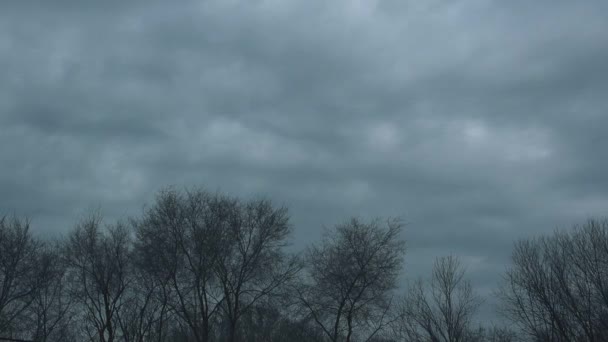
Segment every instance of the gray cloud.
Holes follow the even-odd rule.
[[[69,1],[3,3],[0,7],[0,163],[0,210],[33,215],[36,230],[43,233],[66,232],[81,212],[98,205],[112,219],[137,214],[160,187],[200,185],[244,196],[263,194],[291,207],[297,247],[301,247],[319,238],[322,225],[331,225],[349,216],[402,216],[408,224],[408,278],[426,273],[434,255],[453,253],[465,258],[477,286],[486,291],[495,285],[508,260],[512,240],[569,226],[591,215],[605,215],[608,203],[607,140],[605,130],[608,125],[608,40],[604,1],[345,1],[191,1],[107,1],[100,3]]]

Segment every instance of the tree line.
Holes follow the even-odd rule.
[[[608,341],[608,221],[591,220],[568,231],[558,231],[551,235],[522,240],[515,243],[511,262],[495,295],[499,300],[499,312],[505,323],[499,326],[483,326],[474,318],[483,300],[474,290],[459,259],[452,255],[437,258],[428,278],[411,283],[404,291],[398,285],[405,254],[402,222],[397,219],[364,220],[354,217],[325,230],[321,240],[298,254],[288,247],[292,231],[287,208],[278,206],[266,199],[246,200],[197,188],[181,190],[170,188],[158,192],[155,199],[139,216],[116,222],[106,222],[99,213],[92,213],[78,221],[65,238],[54,242],[37,238],[30,231],[30,220],[14,216],[0,217],[0,338],[41,342],[59,341],[142,342],[245,342],[266,341],[359,342],[596,341]]]

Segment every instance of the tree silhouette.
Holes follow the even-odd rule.
[[[353,217],[350,221],[335,226],[333,231],[328,232],[321,243],[312,247],[308,251],[306,261],[306,272],[303,276],[302,283],[297,288],[299,299],[304,312],[310,316],[322,330],[330,341],[352,341],[356,334],[365,336],[364,340],[369,340],[384,329],[388,322],[393,297],[392,292],[396,287],[396,280],[401,268],[404,251],[404,243],[400,236],[402,225],[399,220],[387,220],[385,227],[379,219],[367,223]]]

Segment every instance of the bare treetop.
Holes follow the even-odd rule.
[[[333,231],[328,232],[321,243],[310,248],[307,255],[305,280],[299,291],[300,300],[305,310],[322,329],[331,341],[338,341],[344,338],[347,342],[352,340],[355,334],[367,337],[363,339],[370,339],[383,330],[387,323],[392,296],[391,292],[396,286],[397,277],[401,268],[405,246],[400,236],[402,225],[399,220],[387,220],[384,226],[379,219],[367,223],[353,217],[350,221],[335,226]]]

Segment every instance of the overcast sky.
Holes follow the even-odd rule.
[[[476,287],[485,293],[494,288],[507,263],[515,239],[568,227],[591,216],[606,216],[608,205],[608,1],[514,0],[301,0],[97,1],[71,0],[35,1],[19,0],[0,3],[0,212],[32,216],[34,231],[44,234],[67,231],[85,211],[100,207],[108,220],[137,215],[161,187],[198,185],[244,197],[262,195],[290,208],[297,247],[319,240],[321,229],[350,217],[401,216],[407,224],[407,277],[429,273],[433,257],[452,253],[464,258]]]

